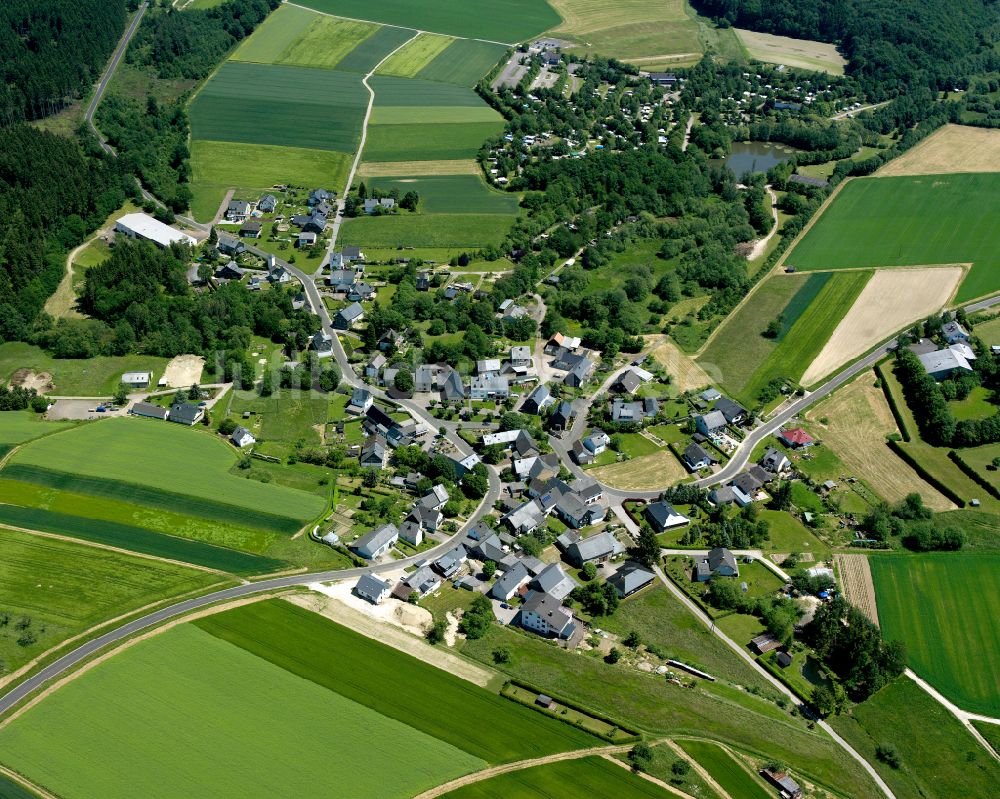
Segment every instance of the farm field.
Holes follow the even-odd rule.
[[[623,799],[665,799],[672,796],[669,792],[602,757],[592,756],[575,760],[558,762],[507,773],[461,787],[443,794],[444,799],[492,799],[501,796],[511,799],[536,799],[541,796],[550,799],[573,799],[579,796],[580,786],[586,786],[587,792],[595,796],[614,796]]]
[[[125,418],[105,420],[35,442],[19,451],[12,462],[115,481],[128,482],[217,502],[221,496],[230,504],[242,505],[262,513],[304,521],[322,512],[322,499],[278,486],[255,483],[235,477],[228,472],[237,459],[234,451],[220,439],[168,423]],[[155,457],[126,456],[126,453],[155,453]]]
[[[959,288],[956,301],[966,301],[1000,289],[1000,266],[997,262],[1000,221],[989,210],[1000,186],[1000,174],[950,174],[946,175],[863,178],[848,181],[815,223],[787,256],[785,263],[804,270],[973,263],[972,267]]]
[[[460,0],[430,0],[417,4],[404,0],[383,0],[376,4],[361,0],[304,0],[299,4],[325,13],[357,19],[366,19],[390,25],[400,25],[454,36],[511,42],[521,41],[541,33],[559,23],[559,15],[543,0],[500,0],[487,6],[477,7],[474,13],[470,13],[467,5]]]
[[[418,72],[416,76],[422,80],[439,81],[465,86],[472,86],[492,69],[504,56],[507,51],[506,46],[470,39],[457,39]]]
[[[973,720],[971,723],[990,744],[997,753],[1000,754],[1000,724]]]
[[[875,555],[870,558],[882,628],[886,638],[903,640],[907,644],[908,659],[915,672],[964,709],[993,716],[1000,716],[1000,701],[995,676],[1000,666],[1000,633],[983,620],[994,619],[1000,611],[1000,598],[992,588],[1000,561],[1000,553],[948,553],[905,556]],[[967,655],[976,652],[977,668],[969,668]]]
[[[202,571],[71,542],[5,529],[0,532],[0,607],[14,619],[30,617],[32,622],[28,629],[35,641],[22,646],[16,643],[21,634],[13,624],[0,628],[0,658],[9,673],[64,640],[122,613],[220,582],[219,576]]]
[[[498,243],[513,224],[514,217],[493,213],[489,214],[420,214],[407,216],[395,215],[349,219],[344,222],[341,239],[344,243],[356,244],[366,247],[394,248],[401,245],[406,246],[434,248],[476,248]]]
[[[394,124],[369,126],[364,153],[366,161],[431,161],[473,159],[486,141],[503,130],[502,121],[489,121],[454,123],[427,123],[413,126]]]
[[[418,36],[392,55],[379,66],[376,75],[389,75],[401,77],[414,77],[449,46],[455,40],[448,36],[422,32]]]
[[[770,34],[741,29],[735,29],[737,35],[751,58],[767,63],[778,64],[811,71],[821,71],[836,75],[843,75],[846,61],[833,44]]]
[[[937,312],[949,302],[963,277],[963,270],[959,267],[878,270],[867,283],[802,377],[803,385],[811,385],[862,355],[900,329]],[[886,303],[887,296],[892,298],[891,303]]]
[[[230,60],[332,69],[349,53],[380,29],[377,25],[325,16],[293,6],[280,6],[256,32],[239,46]]]
[[[690,755],[709,772],[724,790],[732,796],[742,799],[771,799],[772,792],[745,768],[727,751],[716,744],[704,741],[682,739],[677,742],[684,751]]]
[[[1000,767],[954,716],[908,678],[902,677],[885,687],[861,704],[853,707],[850,713],[831,717],[830,724],[876,768],[899,799],[949,799],[956,796],[991,796],[1000,777]],[[890,768],[874,757],[878,745],[894,748],[902,761],[899,769]]]
[[[99,396],[106,393],[110,397],[118,386],[122,374],[127,371],[152,371],[155,380],[161,376],[168,362],[166,358],[142,355],[114,356],[100,356],[88,359],[56,359],[39,347],[21,342],[8,342],[0,344],[0,379],[7,383],[18,369],[29,369],[39,375],[50,375],[51,390],[44,393],[73,396]]]
[[[471,88],[440,82],[377,74],[371,78],[369,82],[376,95],[376,105],[381,108],[390,107],[419,107],[423,108],[452,107],[486,108],[492,112],[494,117],[500,119],[500,115],[488,106]]]
[[[834,558],[837,571],[846,599],[856,608],[861,611],[876,625],[880,625],[870,563],[866,555],[850,553],[837,553]]]
[[[665,367],[674,380],[677,389],[682,392],[707,387],[712,381],[706,372],[692,359],[680,350],[678,346],[670,339],[665,337],[660,337],[660,343],[649,353],[655,360]]]
[[[359,168],[358,177],[365,179],[386,177],[391,179],[400,175],[405,175],[413,177],[434,176],[449,176],[454,175],[477,176],[481,174],[481,170],[475,160],[467,159],[434,161],[428,160],[392,162],[363,162]]]
[[[359,634],[295,605],[276,600],[248,605],[194,622],[206,631],[290,672],[408,725],[440,741],[456,746],[473,756],[495,764],[596,745],[599,739],[560,723]],[[490,724],[470,725],[456,724],[455,719],[464,717],[489,718]]]
[[[882,177],[957,173],[966,172],[1000,172],[1000,131],[952,124],[946,124],[897,158],[882,166],[875,175]]]
[[[402,195],[408,191],[416,191],[420,198],[418,209],[421,213],[474,214],[497,214],[516,215],[518,208],[518,198],[516,194],[509,194],[490,189],[479,176],[467,175],[381,177],[368,179],[368,187],[388,191],[395,189]]]
[[[953,509],[955,504],[925,481],[906,463],[886,446],[886,435],[899,432],[883,391],[875,386],[874,373],[865,371],[857,378],[808,411],[807,416],[826,447],[832,449],[853,475],[860,478],[887,502],[894,503],[900,501],[909,493],[918,492],[926,504],[935,511]]]
[[[202,795],[229,797],[293,795],[302,798],[328,796],[331,783],[348,787],[352,795],[402,798],[483,766],[483,760],[283,668],[186,623],[134,645],[76,679],[0,731],[4,763],[69,799],[137,795],[153,798]],[[316,757],[302,738],[322,742],[339,754],[336,758]]]
[[[52,433],[72,427],[72,423],[66,422],[47,422],[40,416],[30,411],[6,411],[0,413],[0,447],[19,444]]]
[[[190,107],[192,139],[274,145],[351,152],[355,149],[369,97],[355,74],[334,70],[235,62],[225,63],[194,99]]]
[[[698,22],[683,0],[668,0],[658,3],[650,3],[637,0],[552,0],[552,4],[564,21],[551,32],[556,36],[569,38],[579,44],[570,51],[584,55],[612,57],[639,65],[644,69],[653,69],[663,66],[694,63],[700,58],[704,48],[699,38]]]
[[[465,106],[461,105],[423,106],[418,105],[406,106],[397,106],[376,105],[371,116],[370,124],[379,126],[390,125],[402,126],[407,125],[473,123],[497,122],[497,112],[487,106]]]
[[[416,31],[392,26],[386,26],[379,29],[351,50],[337,65],[338,70],[363,74],[370,71],[387,56],[410,39],[416,35]]]
[[[334,187],[339,191],[345,184],[351,161],[350,154],[330,150],[219,141],[195,140],[191,142],[192,192],[192,210],[196,220],[207,221],[213,219],[226,192],[229,188],[253,189],[262,195],[275,184],[308,185],[316,184]]]

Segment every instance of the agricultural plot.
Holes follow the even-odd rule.
[[[432,81],[411,79],[382,75],[371,77],[370,84],[376,95],[376,104],[381,107],[392,106],[417,107],[482,107],[486,104],[473,90],[467,87]]]
[[[422,214],[407,216],[386,216],[357,218],[344,221],[342,236],[344,242],[369,247],[393,248],[401,246],[436,248],[475,248],[498,244],[514,222],[513,216],[494,214]]]
[[[45,435],[69,428],[73,424],[64,422],[46,422],[38,415],[29,411],[19,412],[0,412],[0,447],[20,444]]]
[[[196,96],[190,107],[192,138],[196,140],[227,141],[254,144],[264,144],[352,152],[356,146],[369,97],[355,74],[334,70],[234,62],[226,62]]]
[[[972,263],[972,267],[959,288],[956,300],[962,302],[1000,289],[1000,219],[991,211],[1000,183],[1000,174],[981,173],[853,179],[846,184],[786,258],[786,264],[805,270],[812,270]]]
[[[398,105],[388,106],[375,104],[369,124],[377,126],[397,125],[402,126],[433,124],[475,123],[498,122],[497,112],[484,104],[476,106],[459,105],[451,106],[422,106],[418,105],[402,106]]]
[[[790,67],[812,71],[821,71],[836,75],[843,75],[846,61],[833,44],[770,34],[741,29],[736,29],[736,33],[751,58],[765,63],[782,64]]]
[[[483,761],[406,723],[383,714],[216,637],[188,623],[141,642],[84,674],[0,730],[4,763],[66,798],[140,795],[153,799],[197,795],[219,797],[276,796],[327,797],[333,784],[350,795],[404,799],[441,782],[483,767]],[[319,742],[338,757],[319,757],[317,748],[303,745],[303,741]]]
[[[1000,695],[997,691],[996,675],[1000,669],[1000,632],[985,620],[995,619],[1000,611],[1000,595],[994,590],[1000,553],[949,553],[906,556],[875,555],[870,559],[882,629],[887,640],[899,639],[906,643],[909,662],[917,673],[964,709],[993,716],[1000,716]],[[970,668],[969,653],[975,653],[976,668]]]
[[[364,179],[385,177],[392,178],[399,175],[405,175],[413,177],[432,176],[463,175],[477,176],[482,173],[476,161],[469,159],[457,159],[459,160],[383,162],[363,162],[359,169],[359,177]]]
[[[586,786],[587,793],[597,796],[614,796],[623,799],[666,799],[673,795],[657,785],[602,757],[592,756],[581,759],[558,762],[507,773],[479,782],[469,784],[443,794],[444,799],[493,799],[500,796],[510,799],[574,799],[580,795],[581,786]]]
[[[463,0],[429,0],[416,4],[408,0],[383,0],[376,4],[363,0],[303,0],[300,4],[324,13],[358,19],[370,20],[390,25],[400,25],[459,37],[478,38],[512,43],[524,40],[548,30],[559,23],[559,15],[543,0],[501,0],[485,5],[479,5],[472,12]]]
[[[1000,131],[995,129],[979,128],[950,124],[943,126],[900,156],[881,167],[876,174],[880,177],[1000,171]]]
[[[322,17],[314,12],[295,6],[283,5],[275,9],[257,29],[237,47],[230,57],[230,60],[269,64],[280,63],[283,55]]]
[[[672,453],[665,449],[655,453],[634,458],[628,461],[601,466],[590,470],[593,477],[616,488],[627,490],[651,490],[680,481],[687,476],[686,470]]]
[[[378,67],[376,74],[403,77],[414,77],[424,68],[455,41],[452,37],[428,33],[421,33],[387,59]]]
[[[421,213],[472,214],[495,214],[516,215],[518,207],[518,195],[499,192],[489,188],[480,176],[464,175],[446,176],[380,177],[368,181],[369,189],[374,188],[384,191],[395,189],[402,195],[408,191],[416,191],[420,198],[418,209]]]
[[[0,532],[0,607],[12,617],[11,624],[0,629],[0,659],[11,672],[53,646],[106,620],[151,603],[167,599],[218,582],[218,576],[201,571],[70,542],[5,529]],[[15,621],[28,616],[32,621],[25,631],[16,630]],[[32,633],[23,646],[17,643],[24,631]]]
[[[772,793],[727,751],[716,744],[705,741],[691,740],[679,740],[679,745],[711,774],[716,781],[730,796],[742,799],[771,799]]]
[[[495,764],[596,745],[592,736],[439,670],[411,656],[360,635],[310,611],[282,601],[259,602],[199,620],[195,623],[206,631],[288,671],[370,708],[374,712],[399,721],[437,740],[459,748],[470,755]],[[489,724],[471,725],[456,723],[457,718],[489,719]]]
[[[489,122],[407,125],[369,125],[364,154],[366,161],[414,161],[427,160],[431,161],[473,159],[487,140],[501,133],[503,129],[502,121]]]
[[[337,68],[342,71],[365,74],[369,72],[391,53],[416,35],[416,31],[392,26],[387,26],[381,28],[356,46],[337,64]]]
[[[317,516],[323,509],[322,499],[278,486],[253,483],[228,474],[237,459],[233,450],[220,439],[171,424],[135,419],[109,419],[34,442],[17,453],[12,462],[109,480],[131,483],[215,502],[222,496],[228,504],[239,505],[262,513],[303,521]]]
[[[656,4],[637,0],[552,0],[553,5],[564,21],[551,33],[579,42],[573,50],[582,54],[612,57],[639,65],[644,69],[694,62],[700,58],[704,48],[699,39],[698,24],[694,15],[682,0],[665,0]]]
[[[870,564],[867,556],[862,554],[837,553],[834,558],[841,586],[848,601],[872,621],[875,625],[879,625],[878,610]]]
[[[454,41],[416,74],[417,78],[429,81],[439,81],[464,86],[473,86],[491,70],[504,57],[508,50],[506,46],[470,39],[459,39]]]
[[[232,60],[245,61],[331,69],[339,65],[344,58],[380,30],[377,25],[356,21],[344,20],[302,11],[293,7],[287,9],[309,14],[312,18],[307,27],[296,35],[276,56],[270,59],[253,57],[256,53],[254,38],[260,34],[262,41],[260,47],[275,47],[268,32],[263,28],[243,46],[235,53]]]

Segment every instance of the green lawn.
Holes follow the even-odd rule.
[[[710,787],[694,769],[690,769],[686,775],[680,779],[672,772],[672,765],[678,760],[682,759],[668,744],[653,746],[653,760],[647,771],[651,776],[672,784],[696,799],[720,799],[719,795]]]
[[[399,246],[475,248],[498,244],[513,224],[514,217],[494,213],[486,214],[429,214],[372,216],[349,219],[344,222],[340,239],[345,243],[354,243],[364,247],[395,247]]]
[[[736,761],[730,753],[715,744],[703,741],[691,740],[678,740],[679,745],[711,774],[723,789],[733,797],[740,797],[740,799],[771,799],[772,793],[762,782]]]
[[[489,762],[505,762],[598,744],[598,739],[439,670],[412,657],[344,628],[318,615],[282,601],[268,601],[233,610],[197,621],[200,627],[304,678],[338,693]],[[462,718],[490,719],[488,724],[467,725],[455,722]]]
[[[429,0],[416,4],[408,0],[383,0],[376,4],[360,0],[303,0],[300,4],[327,13],[358,19],[366,19],[393,25],[401,25],[461,37],[489,39],[504,42],[518,42],[539,34],[559,24],[560,17],[547,3],[540,0],[502,0],[470,9],[462,0]]]
[[[137,608],[219,582],[219,576],[196,570],[65,541],[5,529],[0,532],[0,608],[11,617],[9,624],[0,628],[0,661],[11,672],[58,643],[99,623]],[[22,633],[14,626],[23,616],[31,619],[29,630],[35,640],[21,647],[17,642]]]
[[[993,460],[1000,456],[1000,442],[971,448],[965,448],[956,451],[959,457],[982,477],[998,488],[1000,488],[1000,471],[992,465]]]
[[[965,301],[1000,289],[1000,266],[997,255],[1000,238],[1000,222],[990,209],[1000,185],[1000,174],[982,173],[853,179],[849,182],[788,256],[787,263],[803,270],[892,266],[973,263],[973,267],[959,288],[957,300]]]
[[[993,391],[981,386],[976,386],[964,400],[953,400],[948,403],[951,412],[957,421],[982,418],[996,414],[998,409],[994,399]]]
[[[869,559],[875,586],[881,627],[886,638],[903,640],[906,644],[909,661],[914,671],[964,709],[993,716],[1000,716],[1000,697],[997,690],[996,675],[1000,670],[1000,632],[986,620],[995,619],[1000,611],[1000,594],[995,590],[997,570],[1000,566],[1000,553],[944,553],[906,556],[874,555]]]
[[[323,503],[318,497],[278,486],[261,484],[241,479],[228,473],[238,458],[233,449],[219,438],[174,424],[133,418],[104,420],[34,442],[17,453],[12,462],[115,481],[128,482],[198,498],[238,505],[260,512],[302,521],[313,518],[322,511]]]
[[[985,797],[995,795],[1000,775],[1000,767],[954,716],[908,678],[901,677],[852,710],[850,714],[831,717],[832,726],[875,767],[899,799],[951,799],[955,797]],[[894,748],[900,759],[900,768],[894,770],[876,758],[875,751],[879,745]]]
[[[145,355],[103,356],[87,359],[57,359],[38,347],[20,342],[7,342],[0,344],[0,380],[7,382],[16,370],[23,368],[51,375],[54,388],[51,394],[71,396],[111,396],[120,382],[122,374],[127,371],[152,371],[154,383],[162,374],[169,359]]]
[[[428,123],[416,125],[401,125],[393,124],[369,126],[364,155],[365,161],[376,162],[453,160],[474,158],[485,142],[503,131],[502,120],[456,123]]]
[[[484,767],[483,761],[408,724],[390,717],[216,637],[188,623],[141,642],[70,683],[0,731],[3,762],[67,799],[140,795],[151,799],[184,796],[242,797],[265,796],[328,797],[333,784],[349,795],[405,798],[441,782]],[[319,757],[310,742],[320,743],[337,757]]]
[[[424,80],[441,81],[466,86],[472,86],[495,66],[507,52],[507,48],[502,45],[468,39],[460,39],[452,42],[445,50],[419,71],[417,77]]]
[[[251,430],[259,441],[277,441],[290,444],[300,441],[308,445],[319,445],[320,439],[316,428],[327,423],[330,397],[319,392],[307,392],[282,390],[268,397],[261,397],[255,392],[237,391],[233,399],[231,413],[233,418]],[[242,420],[242,413],[249,410],[255,414],[250,420]]]
[[[516,215],[518,210],[518,195],[500,192],[489,188],[479,175],[454,175],[449,176],[410,176],[370,178],[366,181],[368,188],[388,191],[395,189],[402,195],[409,191],[416,191],[420,197],[418,209],[421,213],[474,214],[495,214]]]
[[[766,546],[769,551],[788,553],[792,552],[807,553],[812,553],[816,561],[828,560],[831,553],[830,548],[816,537],[810,530],[788,512],[768,510],[764,510],[759,513],[760,518],[767,521],[770,525],[770,538]]]
[[[996,318],[985,322],[979,323],[974,326],[974,332],[985,344],[990,346],[1000,344],[1000,318]]]
[[[659,452],[661,448],[647,438],[638,433],[622,433],[618,434],[621,441],[620,451],[625,454],[633,458],[641,457]]]
[[[335,70],[237,62],[231,61],[224,64],[196,96],[190,107],[192,139],[275,145],[349,152],[355,150],[368,101],[368,95],[356,74]]]
[[[588,795],[603,797],[619,797],[623,799],[665,799],[674,796],[662,788],[600,757],[592,756],[576,760],[558,762],[504,774],[459,788],[442,795],[447,799],[494,799],[501,796],[507,799],[575,799],[580,796],[581,787],[585,785]]]
[[[413,77],[445,50],[454,41],[451,37],[428,33],[422,33],[392,55],[379,66],[376,74],[403,77]]]

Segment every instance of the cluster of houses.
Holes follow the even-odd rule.
[[[924,338],[909,347],[918,357],[928,374],[936,380],[945,380],[964,371],[973,372],[971,361],[976,360],[976,355],[969,343],[970,333],[956,320],[952,319],[942,324],[941,334],[947,346],[939,348],[934,342]]]
[[[551,356],[550,366],[554,369],[564,371],[563,383],[572,388],[579,388],[590,378],[596,367],[596,360],[593,353],[583,350],[580,338],[566,336],[557,332],[544,347],[545,354]]]
[[[426,431],[423,427],[412,421],[401,422],[394,419],[380,407],[374,403],[374,398],[369,390],[362,388],[354,388],[346,408],[347,413],[361,417],[361,424],[367,440],[360,446],[359,459],[362,467],[384,469],[388,464],[389,454],[392,449],[412,444]]]

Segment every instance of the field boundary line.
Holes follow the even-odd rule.
[[[1,472],[8,462],[13,456],[16,453],[20,450],[23,444],[17,444],[8,452],[0,459],[0,470]]]
[[[79,667],[48,686],[16,708],[8,715],[0,720],[0,731],[58,689],[71,682],[101,663],[138,643],[160,634],[180,624],[189,622],[207,616],[264,600],[279,597],[288,592],[288,588],[275,592],[266,592],[238,598],[227,602],[198,609],[191,613],[169,619],[165,623],[146,630],[138,635],[124,639],[111,649],[103,651],[95,657],[82,663]]]
[[[635,771],[626,763],[608,754],[602,754],[600,757],[616,766],[626,770],[633,774],[637,777],[656,785],[661,788],[677,796],[687,799],[694,799],[691,795],[686,793],[664,781],[651,775],[641,771]]]
[[[692,767],[699,775],[718,795],[722,799],[733,799],[728,792],[723,789],[706,769],[692,757],[688,754],[673,740],[668,740],[665,743],[674,753],[690,762]]]
[[[40,786],[30,781],[25,777],[19,773],[7,767],[0,765],[0,774],[4,775],[13,781],[29,789],[43,799],[59,799],[56,795],[49,792]]]
[[[13,683],[30,672],[46,659],[73,643],[85,638],[107,626],[122,621],[140,613],[144,614],[150,610],[164,605],[169,602],[181,601],[186,598],[199,595],[204,592],[217,590],[228,581],[223,580],[203,587],[194,589],[172,597],[168,597],[148,604],[99,623],[51,647],[37,656],[14,672],[0,678],[0,689]]]

